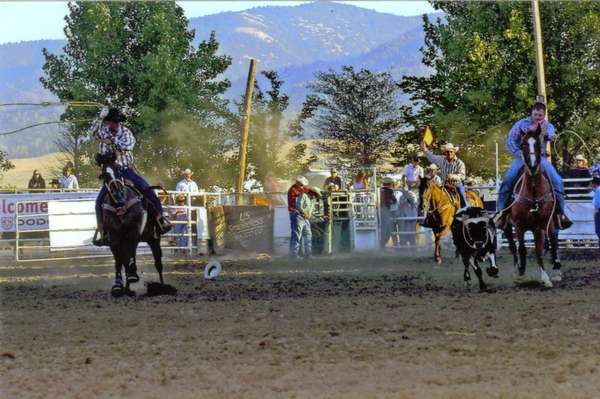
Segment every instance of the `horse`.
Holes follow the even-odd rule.
[[[444,188],[439,187],[431,178],[431,176],[425,176],[421,181],[423,195],[422,200],[423,209],[426,216],[423,226],[431,228],[434,234],[434,259],[437,264],[442,264],[441,243],[441,239],[447,236],[450,232],[453,219],[457,209],[460,209],[460,198],[458,192],[447,184]],[[484,206],[483,202],[475,191],[467,191],[466,196],[469,203],[469,206],[483,208]]]
[[[524,277],[526,266],[526,250],[524,237],[526,231],[531,231],[534,237],[536,258],[540,272],[540,281],[544,286],[549,288],[553,286],[552,280],[556,281],[561,281],[561,264],[558,258],[558,242],[554,220],[554,214],[556,210],[556,200],[551,182],[545,175],[541,164],[543,139],[540,126],[537,130],[528,132],[524,135],[521,146],[524,164],[524,171],[513,190],[513,201],[510,207],[509,222],[504,230],[513,258],[513,263],[517,279]],[[553,266],[552,279],[548,275],[544,267],[544,244],[546,236],[550,243],[550,249]],[[518,251],[516,246],[513,234],[513,225],[518,243]]]
[[[150,203],[145,199],[141,193],[122,177],[121,167],[115,163],[116,154],[96,155],[96,161],[102,168],[101,178],[109,193],[104,197],[102,217],[103,226],[109,238],[111,252],[115,260],[115,280],[110,292],[113,297],[120,297],[124,295],[136,295],[130,288],[130,285],[139,282],[136,263],[136,252],[138,244],[142,241],[147,242],[152,252],[155,267],[158,273],[160,283],[147,283],[148,295],[176,294],[176,289],[164,283],[163,273],[162,254],[158,225]],[[122,274],[124,268],[126,276],[124,286]]]

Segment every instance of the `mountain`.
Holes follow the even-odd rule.
[[[239,100],[244,90],[249,58],[258,59],[258,70],[276,69],[285,82],[283,90],[290,95],[292,111],[298,109],[306,94],[306,84],[320,71],[339,68],[347,64],[379,71],[388,69],[397,79],[405,74],[424,74],[428,71],[421,65],[419,49],[423,42],[422,20],[420,16],[405,17],[381,13],[349,5],[327,2],[317,2],[294,6],[269,6],[255,8],[240,12],[228,12],[189,19],[190,27],[196,31],[195,45],[208,38],[211,31],[215,31],[221,52],[232,56],[232,65],[224,75],[232,81],[232,87],[227,94],[228,98]],[[59,53],[65,42],[61,40],[40,40],[0,45],[0,103],[13,102],[41,102],[55,99],[39,82],[44,61],[41,51],[44,46],[54,53]],[[10,157],[36,156],[57,150],[54,143],[58,130],[57,125],[47,125],[12,135],[0,137],[0,147],[8,152]],[[60,107],[0,107],[0,133],[42,121],[57,120],[62,111]]]

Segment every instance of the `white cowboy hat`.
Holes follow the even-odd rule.
[[[457,146],[455,146],[451,143],[447,143],[443,146],[442,147],[442,151],[445,152],[452,152],[456,153],[459,149],[459,147]]]
[[[186,174],[193,175],[193,173],[191,169],[190,168],[186,168],[182,173],[184,175],[188,175]]]
[[[385,184],[393,184],[395,183],[395,179],[394,178],[389,176],[385,176],[384,178],[383,176],[382,183]]]
[[[588,160],[584,157],[585,156],[581,154],[577,154],[574,159],[576,161],[586,161]]]
[[[295,181],[298,183],[299,183],[304,186],[307,186],[308,184],[308,180],[303,176],[298,176]]]
[[[221,273],[222,269],[220,262],[217,260],[213,259],[208,262],[204,269],[204,278],[208,280],[210,279],[214,279],[215,278]]]
[[[433,170],[439,170],[439,168],[435,163],[434,165],[433,163],[429,165],[428,168],[428,169]]]

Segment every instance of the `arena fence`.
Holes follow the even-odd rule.
[[[80,190],[46,190],[42,193],[32,193],[28,190],[17,190],[0,194],[1,224],[3,233],[2,243],[13,248],[16,260],[20,262],[85,258],[111,256],[108,247],[98,248],[91,245],[95,224],[93,205],[97,190],[84,189]],[[274,208],[274,240],[281,256],[287,252],[289,229],[286,193],[222,193],[216,192],[182,193],[174,191],[168,191],[162,194],[168,204],[165,208],[174,226],[173,231],[163,237],[163,247],[167,255],[187,257],[211,252],[211,235],[208,224],[210,209],[224,205],[268,205]],[[324,245],[323,253],[330,254],[345,251],[364,251],[381,249],[382,218],[379,193],[374,175],[371,189],[336,192],[327,195],[316,211],[317,219],[328,222],[314,223],[315,229],[323,228],[324,235],[329,234],[330,238]],[[559,240],[561,248],[589,248],[597,246],[589,186],[590,179],[564,179],[568,188],[567,213],[574,222],[574,226],[568,230],[559,232]],[[391,238],[383,248],[410,248],[429,247],[433,241],[431,231],[420,226],[423,216],[395,213],[391,216],[393,225]],[[470,187],[482,193],[488,209],[493,212],[498,184],[489,184]],[[140,253],[150,252],[145,245],[140,245]],[[500,235],[499,246],[506,246],[504,238]],[[15,216],[11,220],[11,210]],[[526,239],[533,240],[530,234]]]

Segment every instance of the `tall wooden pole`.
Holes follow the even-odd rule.
[[[536,100],[537,102],[541,102],[547,105],[546,85],[545,78],[544,58],[540,11],[539,8],[539,0],[532,0],[533,25],[536,54],[536,62],[537,84],[538,94]],[[548,157],[551,158],[551,149],[550,142],[546,142],[546,152]],[[546,106],[546,117],[548,117],[548,112]]]
[[[239,175],[237,187],[238,197],[238,205],[242,204],[243,198],[241,194],[243,191],[243,185],[245,178],[247,150],[248,144],[248,138],[250,126],[250,121],[252,101],[255,78],[256,66],[256,59],[250,59],[250,65],[247,79],[247,83],[243,107],[242,126],[242,133],[239,154]]]

